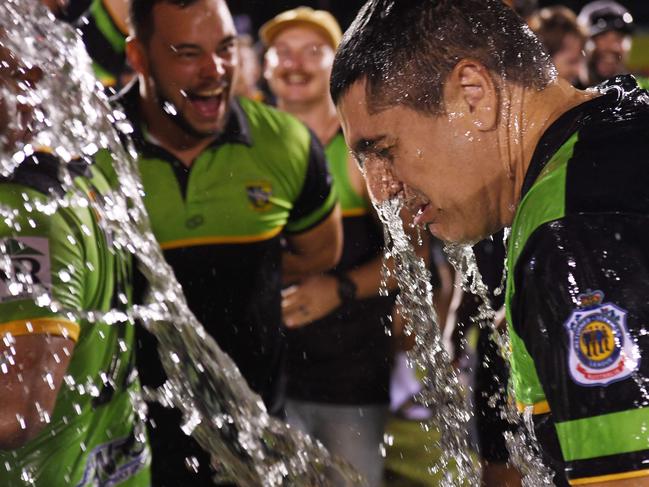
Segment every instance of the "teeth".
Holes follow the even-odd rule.
[[[291,83],[302,83],[306,81],[306,76],[298,74],[292,74],[287,77],[288,82]]]
[[[222,93],[224,89],[223,87],[219,87],[211,90],[196,92],[196,95],[203,97],[209,97],[218,96]]]

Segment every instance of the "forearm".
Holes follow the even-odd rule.
[[[324,272],[330,269],[336,263],[332,263],[332,259],[328,252],[323,252],[311,254],[301,254],[284,251],[282,258],[282,264],[283,282],[286,284],[294,283],[308,276]]]
[[[49,337],[45,340],[44,335],[16,336],[12,351],[0,340],[0,356],[13,355],[14,364],[8,366],[8,372],[2,376],[0,383],[0,450],[10,450],[19,448],[38,435],[47,424],[44,415],[51,416],[62,381],[69,362],[70,353],[74,348],[74,344],[71,340],[61,337]],[[49,378],[45,380],[46,373]]]

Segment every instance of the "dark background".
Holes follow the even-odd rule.
[[[302,5],[328,10],[336,16],[342,26],[343,30],[347,28],[360,8],[364,4],[364,0],[240,0],[230,0],[228,3],[233,14],[237,15],[246,14],[251,17],[253,32],[256,32],[260,25],[282,11]],[[637,24],[649,25],[649,0],[616,0],[628,8],[634,17]],[[589,1],[575,0],[539,0],[539,7],[560,4],[566,5],[577,13]]]

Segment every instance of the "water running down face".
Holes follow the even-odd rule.
[[[502,226],[499,220],[499,198],[502,181],[509,179],[500,158],[495,125],[486,126],[497,108],[491,95],[481,92],[474,68],[469,67],[465,79],[468,85],[457,90],[454,96],[447,88],[446,101],[447,113],[439,116],[426,115],[400,105],[373,113],[367,106],[365,81],[356,82],[339,102],[338,109],[346,139],[354,154],[363,167],[367,184],[373,199],[379,202],[399,196],[416,216],[415,223],[424,225],[437,237],[450,242],[473,242],[493,233]]]

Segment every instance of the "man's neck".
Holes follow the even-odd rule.
[[[216,135],[209,137],[199,137],[184,130],[166,114],[162,112],[157,100],[153,100],[142,93],[140,100],[140,110],[142,114],[142,118],[145,123],[147,132],[155,142],[158,145],[172,154],[187,167],[190,167],[193,162],[215,139]]]
[[[538,144],[546,131],[559,117],[571,109],[596,96],[595,93],[577,90],[564,80],[557,80],[541,90],[519,88],[515,87],[509,90],[511,107],[505,126],[502,130],[506,131],[505,142],[501,144],[502,148],[501,156],[509,163],[512,194],[500,203],[510,209],[517,205],[520,201],[525,177]],[[513,212],[503,210],[503,214],[510,214],[513,218]],[[511,221],[504,223],[511,225]]]
[[[282,100],[278,100],[278,108],[293,115],[310,128],[315,134],[323,145],[329,143],[339,130],[340,126],[335,106],[328,96],[323,99],[309,103],[293,103]]]

